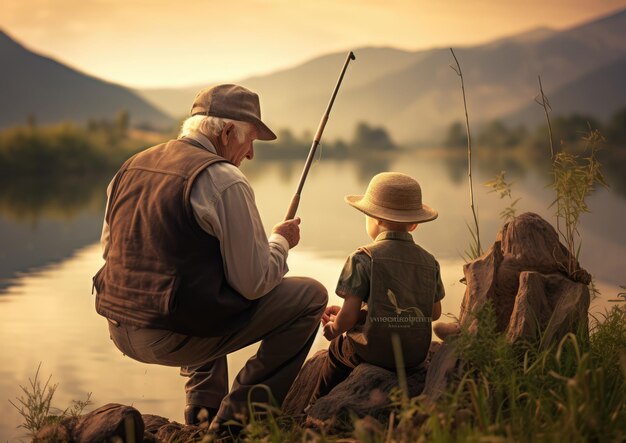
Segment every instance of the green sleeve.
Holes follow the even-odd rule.
[[[336,290],[336,294],[344,299],[346,295],[353,295],[359,297],[364,303],[368,301],[370,290],[371,260],[367,254],[361,251],[357,251],[348,257],[340,275]]]

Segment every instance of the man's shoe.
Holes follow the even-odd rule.
[[[198,405],[186,405],[184,413],[185,424],[190,425],[200,426],[204,423],[209,423],[216,416],[218,409],[216,408],[211,408]]]

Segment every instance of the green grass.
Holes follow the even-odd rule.
[[[416,442],[494,442],[504,441],[527,442],[543,441],[550,442],[624,441],[626,437],[626,306],[618,305],[591,322],[591,332],[569,333],[558,343],[545,347],[541,340],[510,344],[502,333],[497,333],[495,313],[491,304],[476,312],[477,329],[474,334],[465,329],[452,343],[462,362],[445,392],[434,405],[419,396],[407,400],[399,388],[391,393],[391,405],[386,416],[360,418],[348,412],[331,431],[306,428],[303,416],[281,416],[276,404],[257,404],[250,401],[250,419],[239,423],[244,427],[239,440],[254,442],[338,442],[355,441],[377,443]],[[28,386],[22,388],[24,395],[12,403],[24,418],[23,426],[32,435],[51,419],[78,415],[90,401],[80,402],[51,418],[52,398],[57,387],[48,380],[42,384],[38,370]],[[216,440],[207,435],[194,441],[212,442]]]
[[[617,306],[593,322],[590,336],[584,331],[566,336],[559,342],[545,349],[540,341],[510,344],[502,333],[497,333],[495,314],[490,304],[476,313],[478,328],[474,335],[465,329],[454,343],[462,364],[445,393],[435,404],[429,404],[420,396],[405,400],[400,389],[391,393],[392,405],[385,419],[361,418],[350,415],[329,433],[307,429],[303,426],[303,417],[281,417],[275,408],[269,407],[247,423],[241,440],[257,442],[310,441],[337,442],[355,439],[362,442],[383,443],[431,441],[438,442],[476,441],[485,442],[513,441],[518,442],[545,441],[549,442],[624,441],[626,435],[626,306]]]

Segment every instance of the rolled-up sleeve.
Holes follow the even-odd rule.
[[[336,294],[343,298],[349,295],[355,296],[366,302],[368,301],[370,290],[371,260],[367,254],[362,251],[357,251],[348,257],[341,272],[336,289]]]
[[[252,189],[241,173],[232,169],[232,165],[219,164],[211,167],[216,169],[210,174],[201,174],[193,185],[191,195],[191,203],[197,221],[205,231],[219,240],[226,279],[232,287],[248,299],[258,299],[278,285],[289,269],[286,262],[289,246],[285,238],[277,234],[272,234],[268,240],[255,201]],[[231,173],[229,177],[224,173]]]

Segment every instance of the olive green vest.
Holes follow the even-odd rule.
[[[436,295],[438,279],[438,266],[434,257],[415,243],[408,232],[388,231],[380,235],[375,242],[361,249],[371,258],[370,296],[367,302],[367,316],[364,324],[348,332],[348,338],[352,343],[356,354],[365,361],[391,370],[396,367],[391,335],[397,334],[401,343],[404,365],[408,368],[418,367],[426,358],[431,340],[431,317]]]

